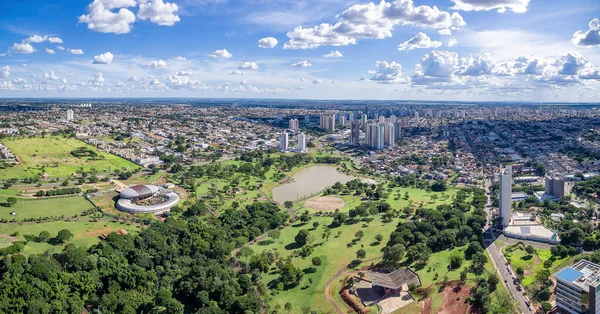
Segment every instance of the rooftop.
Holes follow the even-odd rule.
[[[372,281],[374,286],[379,286],[388,288],[393,289],[397,289],[401,287],[405,284],[411,283],[415,283],[416,286],[420,285],[420,281],[418,275],[409,269],[399,269],[391,273],[385,273],[381,272],[369,271],[368,274]]]
[[[581,260],[572,266],[564,268],[563,270],[556,274],[556,277],[563,280],[571,283],[584,289],[588,289],[590,285],[591,286],[597,286],[600,281],[600,265],[590,262],[586,260]]]

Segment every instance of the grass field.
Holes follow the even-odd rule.
[[[55,217],[63,215],[66,217],[70,217],[76,214],[78,214],[93,207],[83,196],[77,196],[73,197],[55,198],[37,200],[25,200],[18,198],[17,204],[11,207],[0,207],[0,219],[5,219],[9,220],[13,218],[19,220],[33,218]],[[5,196],[0,195],[0,202],[5,202]],[[13,211],[17,212],[14,217],[9,214]]]
[[[506,245],[502,250],[507,260],[515,271],[519,267],[524,270],[524,275],[521,283],[526,287],[535,283],[535,276],[538,271],[544,269],[543,265],[545,260],[553,260],[552,266],[549,269],[552,274],[559,270],[558,268],[562,267],[569,258],[569,256],[562,258],[553,258],[549,249],[540,249],[536,248],[534,253],[530,256],[525,250],[525,246],[522,244]]]
[[[41,167],[45,167],[44,171],[50,178],[65,177],[69,177],[82,167],[86,172],[93,168],[102,173],[124,168],[133,169],[140,167],[133,163],[115,155],[99,152],[92,146],[88,145],[83,142],[73,138],[67,138],[51,136],[33,138],[19,137],[5,139],[1,142],[21,159],[22,163],[14,167],[11,167],[0,171],[0,179],[32,177],[43,173]],[[104,156],[103,160],[89,160],[86,158],[78,158],[71,155],[71,151],[84,146],[97,152],[100,156]]]
[[[422,201],[423,203],[423,207],[427,207],[432,208],[438,205],[451,203],[455,196],[458,190],[454,188],[449,187],[447,191],[443,192],[428,192],[422,189],[414,188],[404,188],[406,187],[398,188],[398,187],[392,189],[387,201],[394,209],[401,209],[412,204],[413,207],[418,207]],[[408,199],[405,199],[405,193],[408,193]],[[436,194],[437,200],[431,197]]]
[[[0,224],[0,234],[12,234],[19,231],[18,239],[24,241],[24,234],[38,235],[42,231],[48,231],[54,237],[61,229],[67,229],[74,234],[73,239],[68,242],[78,246],[90,246],[99,242],[99,235],[121,229],[125,229],[130,233],[139,233],[141,228],[135,225],[131,225],[106,221],[91,222],[84,220],[70,222],[62,221],[39,223],[7,224]],[[23,254],[27,255],[34,254],[41,254],[47,251],[53,252],[59,252],[63,250],[63,245],[54,246],[47,243],[28,242],[24,247]]]
[[[305,274],[301,283],[297,286],[288,290],[284,290],[273,296],[271,303],[272,307],[278,304],[283,308],[286,302],[290,302],[294,313],[300,313],[302,308],[308,305],[317,310],[326,311],[331,309],[323,293],[327,281],[340,269],[356,258],[356,251],[363,247],[367,253],[365,259],[373,258],[381,255],[381,249],[390,233],[395,227],[397,220],[386,224],[382,223],[378,217],[366,227],[362,229],[363,223],[359,223],[352,225],[346,225],[333,229],[328,241],[322,238],[324,226],[332,222],[332,217],[315,217],[305,225],[297,224],[283,229],[279,238],[274,240],[268,239],[251,247],[255,253],[259,253],[264,249],[269,249],[278,252],[282,258],[287,258],[296,248],[294,238],[300,229],[307,229],[310,233],[314,250],[313,254],[306,258],[297,257],[292,259],[293,264],[303,269],[311,266],[311,259],[318,256],[322,258],[323,264],[317,267],[317,273]],[[358,230],[363,230],[364,236],[358,243],[351,247],[347,246]],[[266,285],[279,276],[275,273],[269,273],[262,278]],[[385,237],[382,243],[374,244],[376,234],[381,234]],[[311,224],[316,221],[320,223],[319,227],[314,230]],[[309,285],[309,278],[313,279],[313,283]],[[341,231],[341,236],[337,237],[338,231]]]

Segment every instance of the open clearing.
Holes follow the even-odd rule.
[[[25,219],[51,217],[58,217],[62,215],[66,217],[70,217],[74,215],[79,214],[94,207],[82,196],[74,196],[72,197],[59,197],[37,200],[39,199],[27,199],[17,198],[17,204],[11,207],[0,207],[0,219],[10,220],[13,218],[19,221]],[[0,203],[6,201],[5,196],[0,196]],[[14,217],[9,214],[13,211],[17,213]]]
[[[305,202],[305,206],[316,210],[325,211],[330,211],[343,208],[346,204],[345,200],[338,197],[332,196],[323,196],[321,197],[314,197],[309,199]]]
[[[130,170],[140,168],[135,164],[118,156],[98,151],[95,147],[88,145],[81,141],[73,138],[67,138],[55,136],[29,138],[23,137],[15,137],[4,139],[1,142],[12,151],[17,157],[21,159],[22,163],[14,167],[10,167],[0,171],[0,179],[32,177],[43,173],[47,173],[49,178],[68,177],[81,168],[89,172],[91,168],[95,168],[99,173],[104,173],[125,168]],[[93,160],[84,157],[80,158],[71,155],[71,151],[81,147],[85,147],[97,153],[99,157],[103,157],[103,159]]]

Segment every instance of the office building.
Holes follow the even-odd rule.
[[[359,141],[361,122],[358,120],[351,120],[350,125],[351,129],[350,130],[349,144],[352,145],[359,145]]]
[[[305,152],[306,150],[306,137],[304,133],[302,132],[298,134],[298,144],[297,148],[298,152]]]
[[[564,197],[564,193],[565,187],[564,179],[561,177],[557,177],[547,176],[545,179],[545,193],[554,197],[555,198],[560,198]]]
[[[289,146],[288,138],[288,134],[287,132],[283,132],[280,136],[280,151],[285,152],[288,150],[288,144]]]
[[[588,261],[584,259],[571,266],[563,269],[555,275],[556,281],[556,305],[559,313],[584,314],[582,313],[596,314],[600,314],[600,265]]]
[[[289,129],[292,131],[298,131],[299,129],[299,121],[296,119],[291,119],[289,122]]]
[[[74,114],[73,110],[69,109],[66,112],[66,119],[67,121],[71,121],[74,120]]]
[[[500,184],[499,207],[499,211],[500,215],[504,228],[510,224],[511,215],[511,211],[512,185],[512,170],[511,166],[507,166],[506,168],[502,169],[499,178]]]

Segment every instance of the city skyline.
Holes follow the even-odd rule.
[[[398,0],[370,3],[366,1],[278,1],[274,2],[250,1],[241,6],[229,1],[96,0],[91,2],[60,6],[36,0],[26,7],[16,3],[6,4],[0,29],[0,97],[164,97],[231,98],[434,100],[564,102],[583,102],[598,99],[600,84],[600,37],[598,33],[600,4],[591,0],[565,4],[558,1],[492,0],[475,6],[471,0],[425,1]]]

